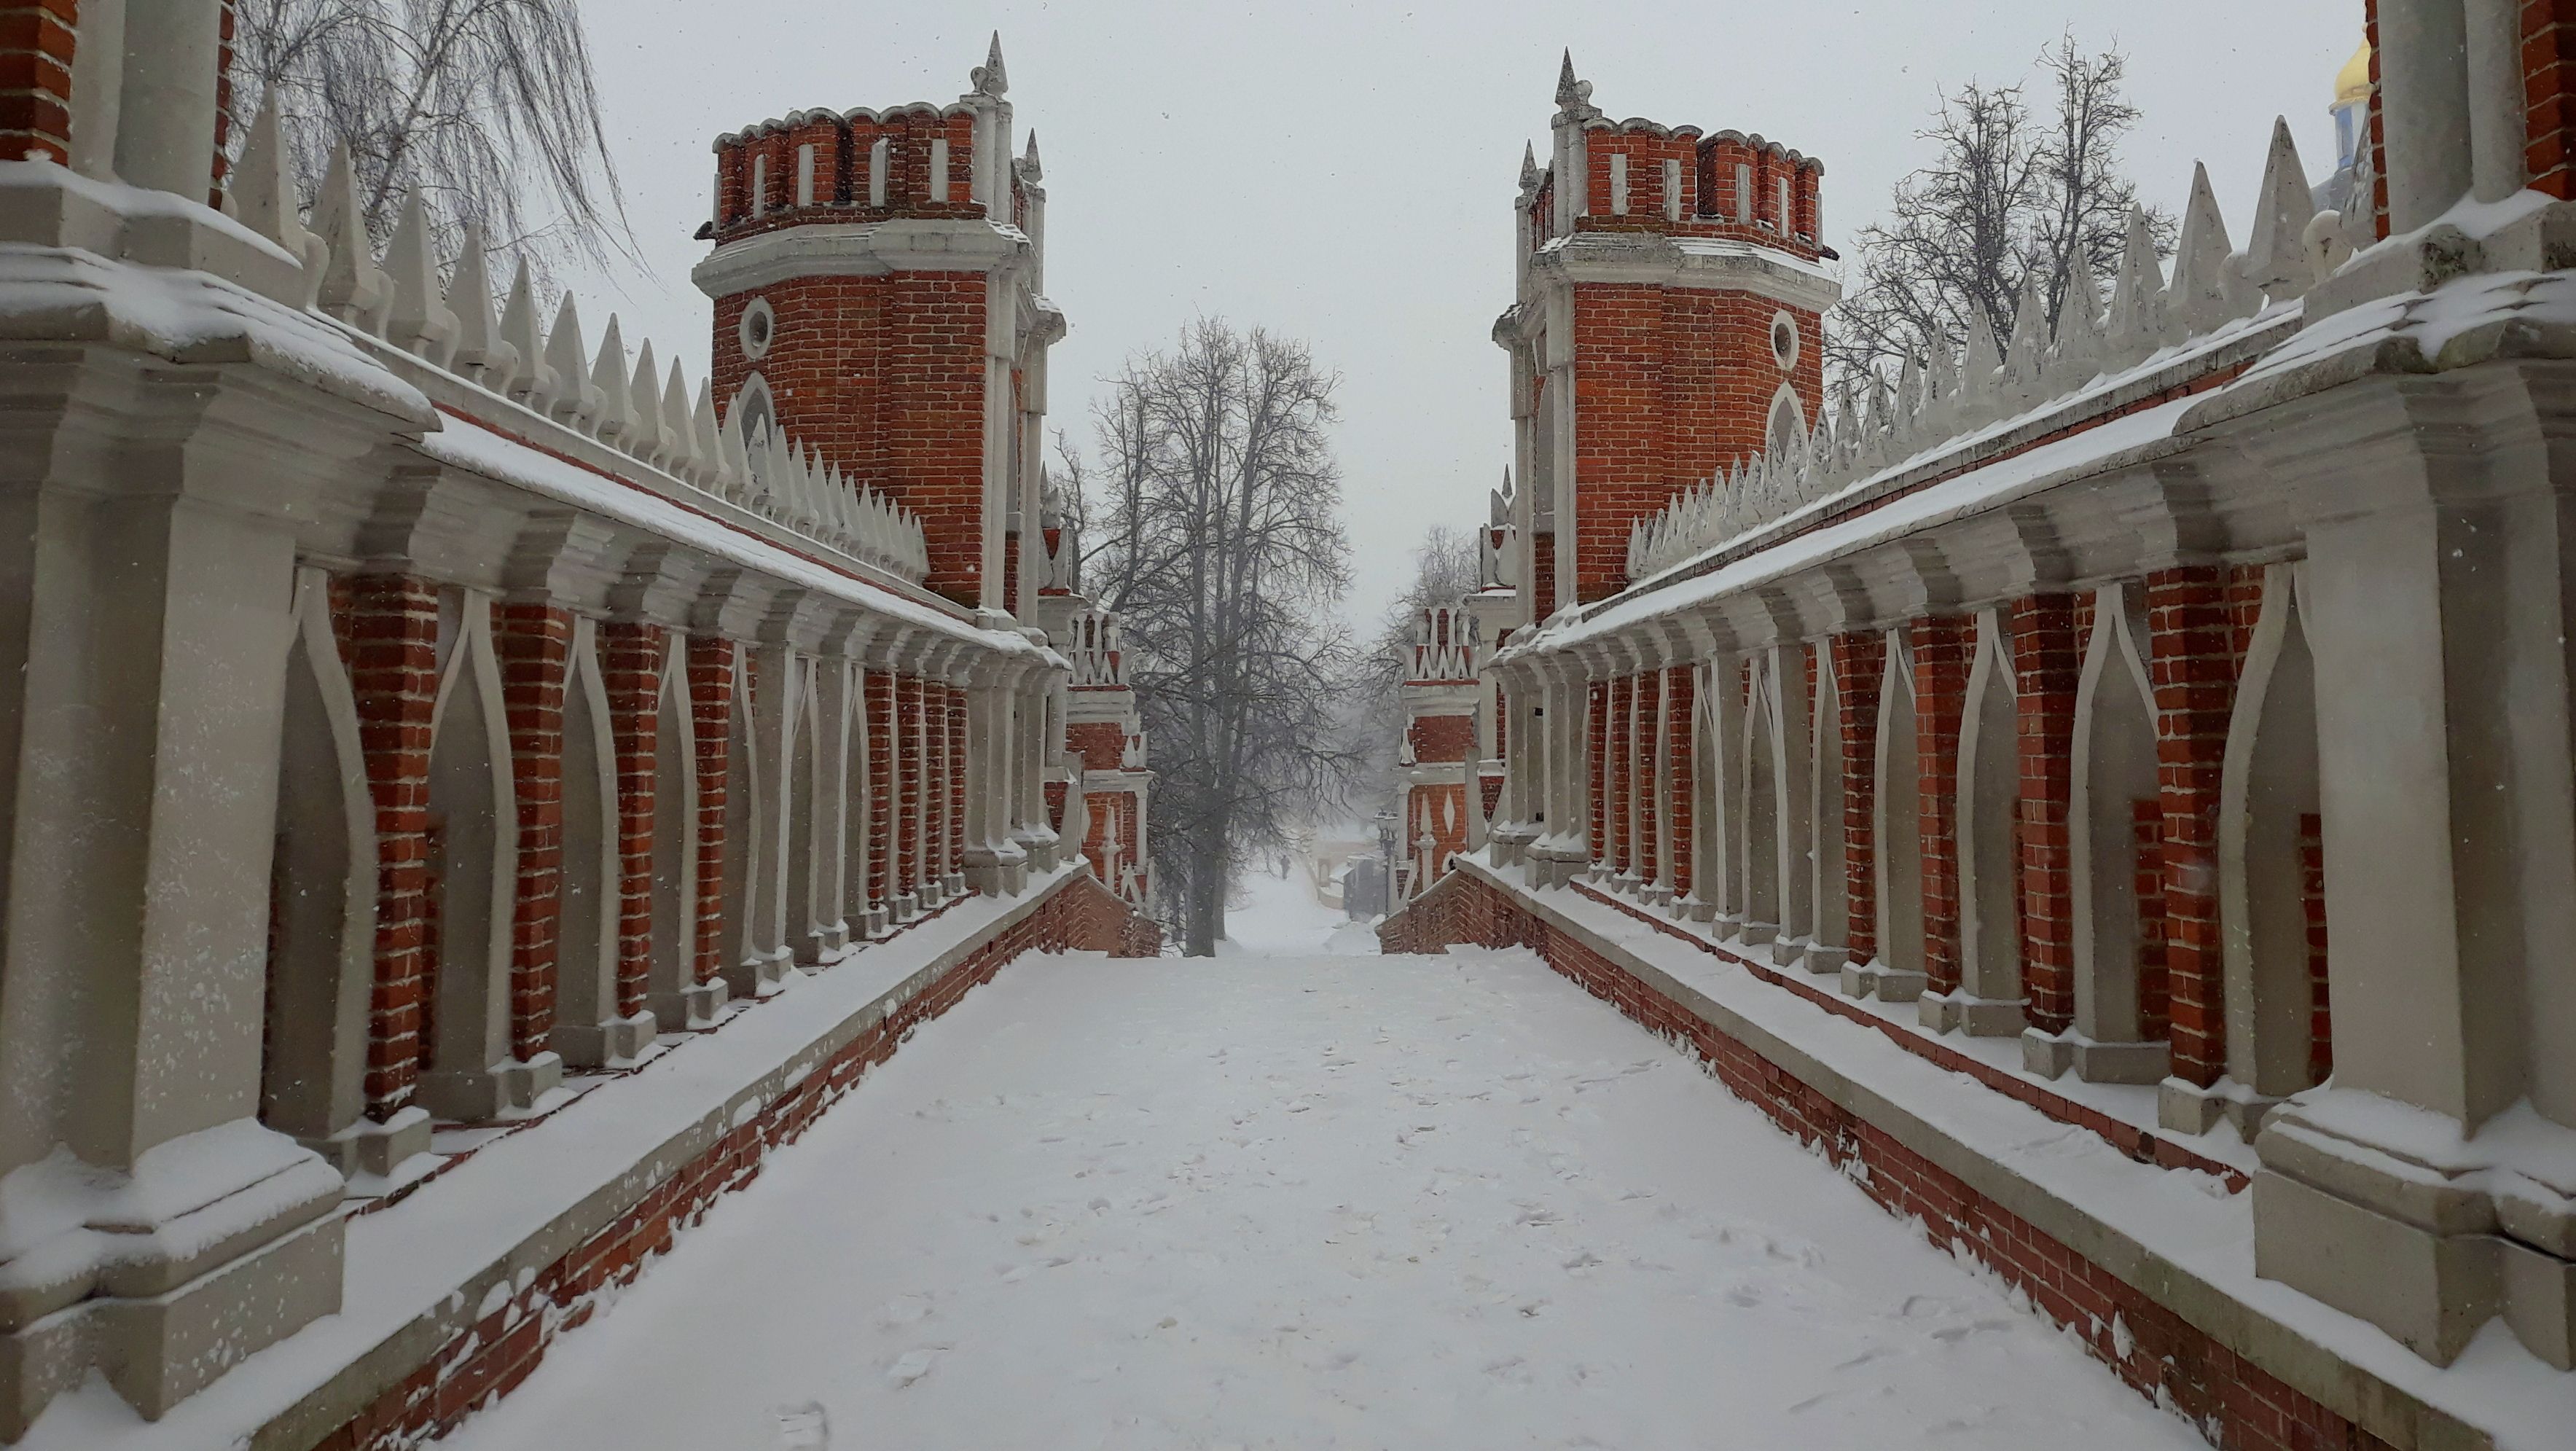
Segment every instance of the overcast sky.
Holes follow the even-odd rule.
[[[1501,354],[1488,335],[1512,285],[1507,220],[1524,141],[1544,139],[1562,47],[1609,116],[1758,132],[1822,160],[1828,242],[1847,252],[1851,232],[1882,212],[1892,184],[1928,158],[1914,134],[1943,86],[2018,80],[2060,31],[2129,53],[2131,95],[2146,115],[2126,154],[2145,195],[2180,212],[2194,159],[2206,161],[2235,244],[2243,246],[2272,116],[2287,115],[2313,182],[2331,165],[2331,80],[2359,42],[2362,0],[1871,0],[1830,4],[1743,0],[1655,3],[1129,0],[997,4],[800,0],[594,0],[587,6],[612,151],[641,248],[641,267],[571,279],[591,320],[610,310],[703,375],[709,306],[687,277],[707,246],[691,236],[709,212],[713,137],[795,109],[954,100],[1000,29],[1020,134],[1039,133],[1049,199],[1048,288],[1073,325],[1053,354],[1052,420],[1087,444],[1096,382],[1200,313],[1300,336],[1343,381],[1340,450],[1355,559],[1354,615],[1371,620],[1402,584],[1411,550],[1432,523],[1475,523],[1511,451]]]

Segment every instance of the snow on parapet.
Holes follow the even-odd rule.
[[[2169,286],[2145,214],[2132,208],[2123,256],[2106,306],[2089,273],[2079,273],[2052,335],[2035,277],[2026,279],[2010,338],[1999,346],[1981,313],[1972,315],[1964,360],[1944,345],[1906,358],[1892,392],[1886,377],[1874,375],[1863,397],[1844,391],[1830,420],[1697,482],[1631,530],[1627,577],[1638,582],[1711,551],[1737,544],[1790,516],[1835,497],[1865,495],[1869,484],[2011,420],[2040,415],[2094,389],[2096,382],[2138,372],[2261,312],[2295,302],[2368,240],[2369,217],[2317,211],[2286,123],[2275,121],[2250,249],[2233,252],[2204,167],[2196,167]]]
[[[748,508],[813,542],[916,585],[929,575],[926,541],[918,518],[872,487],[853,481],[783,434],[766,429],[746,439],[738,409],[719,424],[711,389],[703,380],[692,391],[676,357],[663,372],[649,340],[629,360],[618,319],[611,315],[595,352],[586,345],[574,297],[561,297],[552,327],[542,332],[531,270],[522,258],[505,299],[496,310],[483,238],[469,226],[441,287],[434,238],[418,193],[408,197],[382,257],[373,256],[366,238],[350,155],[345,143],[336,147],[307,232],[282,188],[273,99],[252,125],[237,208],[246,224],[305,260],[315,290],[310,305],[347,326],[483,391],[590,438],[692,490]],[[498,409],[475,420],[520,433]]]

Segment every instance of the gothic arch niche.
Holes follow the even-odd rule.
[[[1977,616],[1975,652],[1968,679],[1960,732],[1956,819],[1959,845],[1962,981],[1953,999],[1955,1024],[1974,1036],[2015,1036],[2023,1030],[2018,813],[2020,782],[2017,715],[2013,671],[1997,611],[1988,609]]]
[[[2222,777],[2219,823],[2220,912],[2229,1077],[2266,1102],[2312,1087],[2330,1065],[2330,1032],[2324,1030],[2322,917],[2310,918],[2322,909],[2321,815],[2314,672],[2298,601],[2298,566],[2280,564],[2265,569],[2262,602],[2232,715]],[[2250,1138],[2254,1122],[2240,1124]]]
[[[1813,904],[1816,823],[1811,776],[1813,696],[1807,648],[1795,644],[1776,647],[1770,652],[1774,731],[1771,750],[1778,838],[1776,870],[1781,904],[1780,937],[1774,953],[1775,964],[1801,964],[1817,933]]]
[[[1911,655],[1898,631],[1888,633],[1877,733],[1873,826],[1880,971],[1874,975],[1878,995],[1892,1002],[1918,998],[1925,982],[1921,855],[1918,726]]]
[[[2072,750],[2069,835],[2074,1025],[2073,1067],[2084,1080],[2154,1084],[2168,1073],[2161,933],[2161,860],[2157,740],[2149,678],[2137,642],[2144,632],[2129,610],[2143,601],[2139,592],[2114,583],[2098,591],[2078,688]]]
[[[817,837],[822,827],[819,795],[821,734],[812,661],[799,657],[787,669],[790,770],[786,788],[785,899],[786,942],[799,963],[819,964],[825,944],[820,930],[823,899],[815,890],[817,872],[823,856]]]
[[[1844,826],[1846,809],[1842,752],[1844,732],[1838,679],[1830,647],[1815,646],[1816,678],[1810,746],[1812,849],[1812,941],[1806,966],[1817,973],[1839,971],[1848,957],[1849,899]]]
[[[464,594],[434,709],[429,769],[430,909],[434,946],[420,1096],[433,1113],[452,1120],[484,1120],[517,1103],[503,1085],[510,1062],[508,1015],[517,842],[515,793],[488,596]],[[517,1100],[534,1101],[520,1083]]]
[[[1744,942],[1755,946],[1777,940],[1783,922],[1780,868],[1783,858],[1778,763],[1778,682],[1764,659],[1757,658],[1748,668],[1749,694],[1745,709],[1743,810]]]
[[[361,1111],[373,969],[377,859],[374,819],[353,694],[330,622],[327,575],[304,568],[296,580],[281,737],[260,1120],[321,1152],[346,1174],[356,1168],[351,1144],[333,1138],[357,1123]]]
[[[1793,387],[1784,381],[1776,391],[1768,415],[1765,438],[1766,450],[1776,456],[1784,456],[1794,450],[1805,437],[1806,428],[1803,404]]]
[[[595,621],[581,616],[575,622],[563,710],[561,764],[561,872],[558,890],[558,938],[555,1043],[569,1065],[583,1067],[621,1066],[645,1045],[637,1040],[641,1025],[623,1022],[616,996],[621,905],[616,754],[604,681],[598,665]]]
[[[687,684],[685,641],[674,631],[665,645],[656,718],[653,769],[655,788],[650,880],[651,921],[645,1004],[659,1022],[675,1029],[711,1026],[703,1009],[694,1012],[690,991],[697,986],[695,975],[699,794],[693,714]]]

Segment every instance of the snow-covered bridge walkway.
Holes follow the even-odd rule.
[[[1295,956],[1022,962],[938,1021],[588,1325],[563,1338],[529,1382],[449,1440],[471,1451],[770,1451],[774,1448],[1542,1447],[2183,1448],[2202,1444],[2186,1424],[2147,1405],[1981,1275],[1931,1248],[1677,1054],[1520,952],[1439,958],[1330,955],[1310,924]]]

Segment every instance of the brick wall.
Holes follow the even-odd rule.
[[[887,1060],[919,1028],[1029,952],[1084,950],[1123,956],[1153,955],[1161,943],[1155,930],[1088,878],[1077,878],[1062,885],[1034,912],[976,947],[920,993],[894,1009],[709,1148],[675,1169],[616,1220],[566,1251],[499,1306],[419,1359],[419,1366],[320,1442],[315,1451],[396,1451],[444,1435],[476,1410],[525,1381],[561,1333],[586,1323],[609,1295],[633,1282],[723,1195],[754,1181],[769,1153],[794,1141],[826,1110],[860,1084],[867,1070]]]
[[[2071,1026],[2074,1009],[2072,859],[2070,839],[2073,727],[2082,658],[2074,595],[2048,592],[2013,601],[2009,611],[2009,647],[2016,687],[2019,835],[2022,905],[2022,955],[2028,1024],[2046,1033],[2059,1033]]]
[[[618,786],[619,921],[616,1009],[619,1017],[631,1017],[643,1008],[650,966],[657,787],[657,751],[667,631],[653,624],[613,621],[599,625],[598,650],[608,704]],[[675,1023],[660,1026],[674,1032],[686,1025]]]
[[[1913,655],[1916,716],[1924,961],[1930,991],[1948,993],[1960,987],[1962,966],[1960,876],[1957,833],[1956,786],[1959,771],[1958,746],[1975,624],[1974,616],[1928,616],[1909,625],[1909,641]]]
[[[2527,142],[2525,163],[2532,187],[2562,199],[2576,199],[2576,103],[2576,0],[2522,0],[2521,10]]]
[[[979,272],[908,272],[878,277],[803,277],[718,299],[714,307],[713,388],[720,407],[730,412],[737,392],[755,369],[768,384],[780,422],[789,435],[859,481],[882,489],[920,516],[932,564],[927,586],[960,604],[976,604],[981,569],[985,407],[986,278]],[[775,316],[772,342],[757,364],[745,356],[738,332],[743,311],[755,297],[768,301]]]
[[[740,664],[738,646],[728,639],[692,637],[688,642],[687,659],[699,798],[695,983],[715,982],[731,964],[725,947],[726,905],[724,898],[727,810],[736,674]]]
[[[1852,961],[1865,964],[1877,956],[1875,821],[1877,782],[1876,741],[1887,646],[1884,637],[1872,630],[1834,634],[1829,641],[1838,705],[1843,813],[1847,943]]]
[[[1474,756],[1476,744],[1475,720],[1471,715],[1415,715],[1407,725],[1407,737],[1412,745],[1416,761],[1420,763],[1440,763],[1463,762]]]
[[[1666,672],[1669,691],[1666,701],[1666,726],[1671,744],[1670,771],[1664,786],[1669,795],[1672,825],[1673,887],[1678,895],[1692,894],[1695,866],[1695,793],[1697,788],[1692,726],[1696,707],[1696,673],[1688,666],[1672,666]]]
[[[1714,1078],[1841,1170],[1853,1186],[1896,1217],[1920,1222],[1928,1238],[1985,1263],[2138,1393],[2185,1416],[2223,1451],[2389,1451],[2395,1448],[2243,1358],[2159,1301],[2021,1217],[1796,1076],[1790,1068],[1729,1035],[1479,877],[1460,874],[1388,924],[1381,938],[1387,952],[1434,952],[1452,943],[1532,947],[1553,968],[1699,1061]],[[2024,1101],[2134,1146],[2132,1151],[2173,1167],[2205,1168],[2161,1138],[2150,1139],[2017,1078]],[[1729,958],[1774,985],[1792,986],[1787,975]],[[1983,1066],[1925,1039],[1965,1073]],[[1578,885],[1577,893],[1611,905],[1623,905]],[[1842,1004],[1844,1014],[1866,1022],[1865,1010]],[[1870,1023],[1890,1035],[1904,1032],[1898,1024]]]
[[[925,776],[927,765],[924,681],[907,676],[894,679],[898,783],[896,858],[896,894],[915,893],[924,878],[924,857],[927,796]]]
[[[1576,599],[1589,602],[1615,593],[1627,584],[1627,549],[1634,522],[1662,510],[1682,488],[1763,449],[1777,390],[1786,381],[1798,395],[1806,426],[1812,428],[1821,408],[1823,341],[1818,315],[1746,293],[1669,289],[1647,284],[1583,284],[1576,288],[1574,310],[1577,483],[1573,508]],[[1784,371],[1775,360],[1770,339],[1773,322],[1784,310],[1793,319],[1800,339],[1795,365]]]
[[[946,739],[948,743],[949,808],[946,856],[948,871],[953,874],[964,871],[965,824],[967,811],[966,743],[967,739],[967,694],[962,688],[943,687],[946,705]]]
[[[0,160],[68,160],[72,71],[77,35],[77,0],[13,0],[0,4]]]
[[[2236,655],[2236,622],[2229,605],[2226,571],[2220,566],[2193,564],[2148,575],[2149,671],[2157,718],[2159,791],[2163,818],[2162,853],[2165,963],[2170,1006],[2173,1075],[2204,1088],[2225,1072],[2226,1042],[2222,949],[2218,929],[2216,833],[2223,761],[2232,704]]]
[[[427,1050],[427,1017],[434,964],[428,937],[428,772],[437,682],[438,590],[430,581],[397,573],[335,577],[332,594],[335,623],[350,670],[361,744],[376,815],[378,878],[375,946],[365,1095],[370,1116],[380,1121],[410,1102]]]
[[[541,603],[509,601],[493,608],[493,636],[502,682],[518,820],[517,882],[514,908],[510,984],[510,1028],[513,1056],[525,1061],[548,1049],[552,1034],[560,923],[563,835],[562,770],[564,702],[573,625],[570,611]]]
[[[894,777],[896,722],[895,676],[874,669],[865,675],[864,692],[868,726],[869,829],[872,882],[869,894],[872,906],[880,911],[889,907],[900,889],[893,845],[896,833],[897,802]]]

